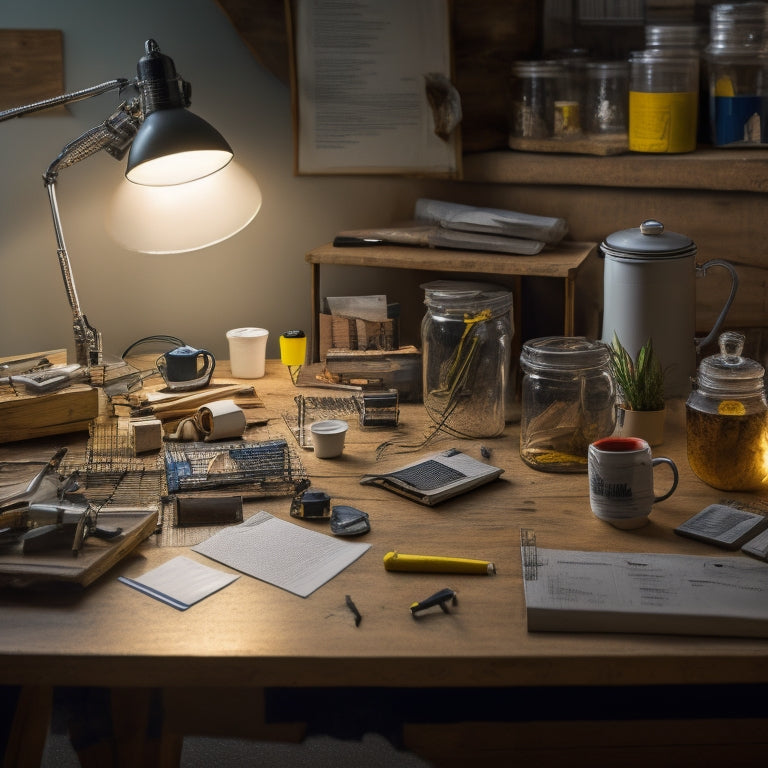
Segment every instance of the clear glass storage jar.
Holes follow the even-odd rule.
[[[587,472],[588,446],[597,439],[611,435],[615,426],[615,389],[609,366],[609,349],[604,343],[580,337],[555,337],[532,339],[523,345],[520,361],[523,372],[520,453],[524,462],[535,469],[552,472]]]
[[[745,335],[734,332],[725,332],[719,336],[720,353],[706,358],[701,362],[697,376],[696,389],[689,395],[686,405],[687,452],[690,467],[699,478],[712,487],[730,491],[747,491],[759,489],[768,477],[768,410],[764,389],[764,367],[757,362],[742,356]]]
[[[628,144],[630,151],[653,153],[677,153],[690,152],[696,150],[698,116],[699,76],[699,52],[694,50],[655,48],[634,52],[630,55],[629,114]]]
[[[593,61],[585,64],[584,68],[586,84],[582,117],[586,133],[598,135],[627,133],[628,107],[628,79],[629,69],[627,61]]]
[[[558,99],[560,89],[565,82],[565,70],[563,64],[557,61],[519,61],[512,64],[510,104],[510,136],[517,138],[534,139],[552,138],[555,131],[555,103]]]
[[[430,418],[442,429],[461,437],[495,437],[503,432],[508,399],[511,395],[510,378],[511,346],[513,332],[512,313],[512,293],[492,284],[455,281],[435,281],[424,285],[426,312],[421,324],[423,371],[423,401]]]
[[[768,33],[768,4],[761,2],[714,4],[710,17],[710,42],[705,51],[705,64],[707,72],[709,103],[709,124],[712,142],[715,146],[768,144]]]

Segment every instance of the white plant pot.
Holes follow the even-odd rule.
[[[666,409],[651,411],[636,411],[617,406],[617,413],[615,435],[625,437],[638,437],[644,439],[651,447],[663,443]]]

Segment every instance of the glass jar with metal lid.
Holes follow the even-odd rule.
[[[581,337],[555,337],[534,338],[523,345],[520,361],[523,372],[520,453],[524,462],[538,470],[564,473],[587,472],[588,446],[597,439],[611,435],[615,426],[615,389],[609,366],[609,350],[606,344]]]
[[[687,453],[690,467],[700,479],[719,490],[748,491],[761,488],[768,477],[768,410],[764,389],[764,367],[757,362],[742,356],[745,336],[736,332],[725,332],[719,336],[720,353],[703,359],[699,367],[696,388],[689,396],[686,405]]]

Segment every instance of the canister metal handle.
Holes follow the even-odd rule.
[[[708,269],[713,266],[719,266],[724,268],[731,274],[731,285],[730,294],[717,319],[711,331],[704,337],[697,337],[694,339],[697,349],[699,349],[711,343],[716,337],[734,300],[738,286],[738,275],[733,265],[729,261],[718,259],[712,259],[701,265],[696,265],[696,277],[704,277]]]

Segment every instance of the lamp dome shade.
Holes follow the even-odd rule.
[[[259,212],[262,200],[260,188],[254,178],[236,162],[232,161],[220,171],[191,182],[166,186],[143,186],[123,180],[113,195],[107,211],[107,228],[112,238],[128,250],[154,254],[170,254],[198,250],[225,240],[245,228]]]
[[[139,184],[154,186],[162,186],[185,183],[208,175],[224,167],[232,159],[233,151],[221,134],[206,121],[184,108],[159,109],[149,115],[140,126],[129,151],[126,174],[129,181]]]

